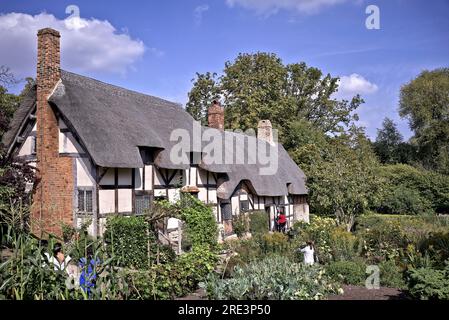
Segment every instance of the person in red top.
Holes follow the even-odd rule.
[[[277,218],[277,224],[279,233],[280,232],[285,232],[285,228],[287,220],[286,219],[286,215],[282,212],[280,212]]]

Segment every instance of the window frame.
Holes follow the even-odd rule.
[[[89,215],[93,215],[94,211],[94,188],[90,187],[78,187],[77,190],[77,213],[80,214]],[[87,200],[87,194],[89,191],[91,195],[90,198],[91,204],[90,202],[91,211],[87,211],[88,204],[86,198]],[[84,195],[83,196],[83,208],[80,208],[80,194]]]

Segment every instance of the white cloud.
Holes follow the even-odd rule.
[[[245,8],[255,10],[259,14],[270,15],[276,13],[280,10],[293,10],[301,13],[305,13],[310,14],[319,12],[323,8],[346,2],[349,0],[226,0],[226,2],[231,8],[237,5]]]
[[[339,93],[344,95],[349,94],[347,95],[360,94],[370,94],[375,92],[379,89],[377,85],[369,81],[359,74],[354,73],[348,76],[341,76],[339,84]]]
[[[202,23],[203,15],[203,14],[209,10],[209,6],[207,5],[199,5],[201,6],[197,6],[194,11],[195,24],[198,26]]]
[[[132,39],[127,33],[120,33],[107,21],[101,21],[93,18],[89,19],[74,17],[63,20],[58,19],[51,14],[43,13],[34,16],[21,13],[10,13],[0,15],[0,37],[1,41],[0,54],[0,63],[10,67],[15,74],[21,76],[34,75],[36,66],[37,31],[42,28],[49,27],[56,29],[61,33],[61,67],[70,70],[115,73],[124,73],[145,53],[145,47],[143,41]]]

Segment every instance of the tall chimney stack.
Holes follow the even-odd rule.
[[[257,138],[268,142],[269,143],[273,145],[274,143],[273,133],[271,121],[269,120],[260,120],[258,124],[257,134]]]
[[[58,235],[62,235],[61,224],[73,224],[73,163],[73,159],[59,156],[59,126],[57,118],[47,99],[61,79],[60,62],[60,35],[58,31],[48,28],[38,30],[37,36],[38,40],[37,75],[36,79],[37,91],[37,106],[36,110],[37,128],[36,142],[37,170],[37,182],[33,197],[33,205],[31,211],[32,232],[41,238],[47,233],[52,233]]]
[[[208,109],[208,125],[210,128],[214,128],[219,130],[224,131],[224,109],[220,104],[218,101],[214,100],[212,104]]]

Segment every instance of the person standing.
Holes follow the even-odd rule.
[[[309,265],[313,265],[315,262],[315,258],[314,260],[315,254],[314,245],[312,241],[308,241],[306,246],[303,248],[298,250],[302,253],[303,253],[304,259],[304,264]]]

